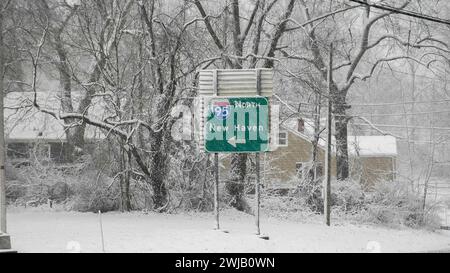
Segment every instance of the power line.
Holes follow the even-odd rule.
[[[407,128],[412,129],[416,129],[435,130],[450,130],[450,127],[435,127],[417,126],[411,126],[401,125],[383,124],[358,124],[354,123],[351,125],[358,126],[367,126],[374,127],[372,126],[379,127],[384,127],[393,128],[405,129]]]
[[[361,4],[379,9],[409,16],[439,23],[445,24],[450,26],[450,21],[436,17],[434,17],[411,11],[403,10],[401,10],[397,8],[385,5],[371,4],[368,3],[360,0],[349,0],[349,1]]]
[[[438,76],[434,73],[437,76],[433,77],[418,73],[414,73],[414,74],[397,70],[390,67],[389,68],[382,65],[376,67],[381,70],[385,70],[411,76],[418,77],[426,78],[434,81],[441,82],[450,82],[450,80],[440,78],[442,76]],[[318,40],[315,40],[316,44],[321,47],[327,53],[329,53],[329,49],[327,45],[323,42]],[[316,75],[322,76],[322,74],[318,72],[314,72],[309,70],[309,71],[305,72],[305,71],[300,72],[299,74],[304,73],[304,74],[308,73]],[[371,65],[375,65],[375,63],[364,59],[360,59],[362,60],[360,61]],[[290,59],[287,56],[286,59]]]
[[[420,78],[428,79],[432,81],[439,82],[450,82],[450,79],[443,79],[439,77],[435,77],[427,76],[422,74],[416,73],[414,74],[406,72],[401,71],[383,66],[377,66],[378,69],[390,71],[394,73],[397,73],[405,75],[412,76]],[[318,72],[309,71],[305,72],[303,70],[300,74],[299,72],[298,75],[303,74],[308,74],[306,73],[313,75],[322,76],[322,74]],[[363,59],[360,61],[369,64],[374,65],[374,63]]]
[[[412,19],[406,19],[398,16],[390,15],[390,17],[392,17],[398,20],[419,25],[423,24],[423,23],[411,20]],[[443,27],[434,25],[433,28],[439,29],[440,30],[447,31],[450,29]],[[373,11],[370,12],[380,15],[384,14],[383,12]]]
[[[434,144],[445,145],[450,142],[448,140],[442,141],[438,141],[422,140],[418,140],[410,139],[404,138],[406,139],[397,139],[398,142],[402,142],[405,143],[405,142],[421,144]]]
[[[352,106],[359,106],[363,107],[370,106],[394,106],[408,104],[432,104],[441,103],[450,102],[450,99],[444,99],[442,100],[424,101],[408,101],[396,103],[379,103],[355,104],[349,104]]]
[[[432,77],[421,74],[411,73],[401,71],[390,68],[384,66],[380,66],[377,68],[381,69],[388,70],[392,72],[398,73],[411,76],[418,77],[426,78],[434,81],[443,82],[450,82],[450,80],[442,79],[438,77]],[[363,60],[360,61],[373,65],[375,64],[371,62],[363,59]]]
[[[360,107],[377,106],[394,106],[408,104],[432,104],[450,102],[450,99],[442,99],[442,100],[422,101],[409,101],[394,103],[363,103],[359,104],[347,103],[333,103],[333,105],[344,105]],[[299,104],[304,105],[316,106],[317,105],[309,102],[299,102]]]
[[[334,115],[337,116],[356,117],[364,115],[368,115],[368,117],[387,117],[404,116],[423,115],[437,114],[442,113],[450,113],[450,110],[443,110],[441,111],[435,111],[423,112],[405,113],[401,113],[381,114],[373,114],[363,113],[359,114],[339,115]],[[300,111],[300,113],[305,114],[307,114],[311,116],[320,116],[322,115],[311,113],[309,113],[304,111]]]
[[[407,22],[416,24],[420,24],[419,22],[413,21],[399,17],[390,15],[391,16],[399,20],[401,20]],[[436,28],[446,31],[448,31],[448,29],[441,27],[434,26],[434,28]],[[372,11],[370,12],[381,15],[385,13],[380,12]],[[340,4],[344,4],[344,2],[339,2]],[[367,3],[364,3],[364,5],[367,5]],[[362,7],[362,8],[364,7],[360,6],[358,7]]]
[[[369,115],[372,117],[382,117],[399,116],[404,116],[421,115],[425,115],[443,113],[450,113],[450,110],[445,110],[441,111],[437,111],[423,112],[407,113],[403,113],[383,114],[367,114],[365,115]]]

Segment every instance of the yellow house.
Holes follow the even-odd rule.
[[[312,162],[313,146],[312,142],[313,130],[311,123],[301,118],[291,120],[282,124],[280,129],[277,149],[264,155],[265,183],[270,187],[294,187],[298,182],[298,178],[303,179],[312,166]],[[381,180],[388,180],[392,181],[395,177],[397,161],[397,147],[395,137],[389,136],[348,136],[348,146],[350,161],[350,167],[351,177],[366,185],[371,185]],[[324,140],[320,139],[317,151],[317,155],[320,163],[316,167],[316,173],[317,177],[322,176],[325,157],[325,150],[326,144]],[[333,151],[331,162],[331,173],[335,178],[336,172],[336,159]]]
[[[312,145],[313,128],[310,121],[302,119],[295,118],[281,124],[278,139],[278,147],[270,152],[264,153],[261,158],[262,182],[266,186],[270,188],[293,188],[297,186],[300,180],[306,178],[306,175],[311,173],[312,165],[313,143]],[[389,136],[348,136],[348,146],[350,161],[350,171],[352,179],[357,180],[367,186],[372,185],[378,181],[385,180],[391,181],[395,179],[395,175],[397,170],[397,147],[395,137]],[[320,178],[324,174],[323,170],[326,144],[324,140],[320,139],[317,151],[318,158],[320,163],[315,168],[316,177]],[[333,151],[331,162],[331,170],[332,176],[336,177],[336,159]],[[226,172],[229,167],[229,160],[226,154],[222,160],[222,172]],[[323,138],[326,133],[322,133],[321,137]]]

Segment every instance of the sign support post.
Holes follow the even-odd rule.
[[[219,155],[218,153],[214,153],[214,163],[215,173],[214,192],[214,203],[215,223],[215,229],[218,230],[220,229],[219,218]]]
[[[216,230],[220,230],[219,214],[219,181],[220,177],[219,170],[219,153],[214,153],[214,167],[215,171],[214,192],[214,202],[215,224],[215,228]],[[213,90],[214,96],[218,97],[218,83],[217,70],[216,70],[214,71],[213,72]]]
[[[260,189],[261,167],[260,163],[261,159],[261,153],[257,152],[255,155],[256,172],[255,193],[256,208],[255,211],[256,235],[257,235],[262,239],[268,240],[270,238],[267,236],[261,236],[260,229]],[[256,76],[257,86],[256,90],[258,96],[261,96],[261,71],[260,69],[256,69]],[[268,104],[267,108],[268,106],[269,108],[269,102]]]
[[[255,190],[256,212],[255,210],[256,224],[256,233],[259,237],[260,233],[260,153],[256,153],[256,161],[255,159],[256,167],[256,175]],[[256,70],[256,91],[258,96],[261,96],[261,70],[257,69]]]
[[[326,175],[325,175],[324,207],[325,221],[327,226],[330,226],[331,210],[331,143],[332,137],[331,139],[332,133],[332,94],[331,90],[332,72],[333,45],[334,44],[330,44],[329,66],[328,69],[328,92],[327,127],[327,146],[325,162],[325,169]]]
[[[256,231],[256,235],[260,236],[260,153],[256,153],[256,161],[255,159],[256,167],[256,173],[255,192],[255,215]]]

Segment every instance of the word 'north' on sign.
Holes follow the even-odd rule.
[[[212,153],[219,152],[241,153],[250,152],[263,152],[269,150],[269,103],[266,97],[211,97],[206,99],[205,106],[205,122],[204,126],[205,134],[205,150]]]

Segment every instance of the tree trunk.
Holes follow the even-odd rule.
[[[348,123],[348,119],[345,115],[345,110],[338,108],[336,112],[335,121],[335,128],[336,150],[336,164],[337,180],[341,181],[347,179],[349,176],[349,163],[348,150],[347,129]]]
[[[244,189],[245,187],[245,181],[247,169],[247,154],[233,154],[231,159],[231,163],[229,175],[230,175],[229,180],[226,185],[226,190],[231,196],[231,201],[230,205],[240,211],[251,213],[251,209],[247,202],[246,202]]]
[[[168,201],[167,198],[168,197],[165,182],[166,175],[168,171],[167,156],[168,152],[165,148],[163,144],[164,135],[165,129],[154,133],[151,137],[151,148],[154,153],[151,157],[149,169],[150,171],[149,177],[150,181],[153,191],[153,205],[154,209],[160,210],[162,212]]]
[[[82,122],[81,124],[75,127],[68,130],[68,142],[71,143],[73,150],[72,154],[77,155],[82,154],[84,149],[85,139],[84,137],[86,128],[86,123]],[[78,113],[87,115],[92,102],[92,98],[95,93],[95,88],[92,86],[87,89],[86,93],[80,102],[80,103],[76,112]],[[102,57],[97,63],[91,75],[90,74],[89,82],[92,83],[98,82],[101,76],[101,72],[106,62],[106,57],[102,56]]]
[[[62,41],[58,33],[55,38],[55,47],[59,60],[57,67],[59,74],[59,80],[61,92],[60,97],[61,108],[64,113],[73,113],[74,111],[72,101],[72,86],[70,73],[70,69],[67,63],[67,54],[63,46]],[[82,148],[83,141],[80,142],[79,138],[76,137],[76,128],[70,128],[65,130],[67,142],[64,144],[63,151],[64,161],[68,162],[72,162],[75,158],[75,151]],[[77,121],[73,119],[65,119],[64,122],[67,127]]]
[[[131,153],[129,149],[125,149],[121,147],[122,152],[121,154],[122,164],[121,169],[123,173],[120,180],[120,185],[121,199],[120,210],[123,212],[132,210],[131,209],[130,186],[131,170],[132,166],[131,165]]]

